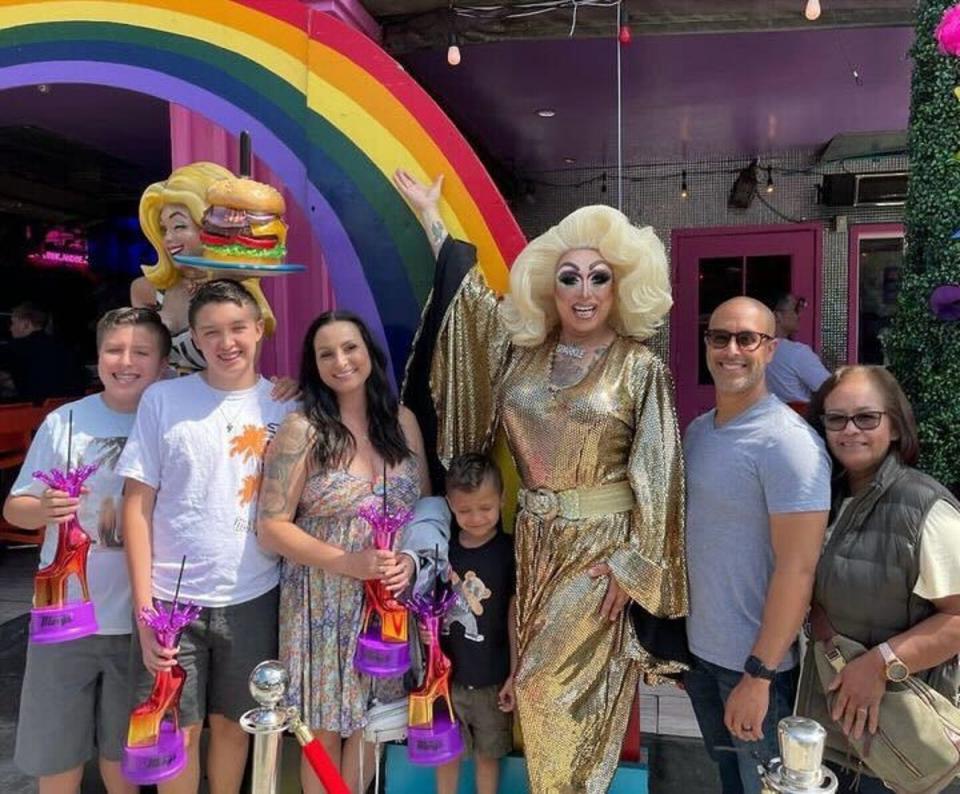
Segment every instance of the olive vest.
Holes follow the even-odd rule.
[[[895,454],[889,454],[868,488],[853,498],[835,524],[817,567],[814,600],[823,607],[835,631],[871,648],[933,615],[936,606],[912,592],[918,579],[921,532],[929,510],[941,498],[960,510],[960,505],[948,490],[926,474],[900,463]],[[960,686],[957,658],[953,658],[918,675],[954,703]],[[842,494],[833,507],[836,512],[842,498]]]

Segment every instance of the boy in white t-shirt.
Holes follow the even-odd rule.
[[[177,662],[188,672],[180,703],[180,725],[189,735],[189,761],[183,773],[159,787],[161,792],[197,792],[200,778],[198,747],[204,716],[209,720],[210,742],[206,768],[212,792],[239,792],[249,740],[236,721],[243,712],[256,705],[249,696],[247,679],[254,665],[277,654],[278,557],[262,550],[253,533],[264,449],[286,414],[296,406],[293,402],[278,402],[271,397],[271,384],[255,371],[256,350],[264,327],[258,304],[242,284],[224,279],[203,284],[191,301],[188,320],[194,340],[208,364],[203,372],[155,384],[143,397],[135,425],[116,471],[126,477],[123,509],[134,609],[150,607],[154,598],[169,601],[174,597],[182,559],[186,562],[178,598],[202,606],[201,616],[185,629],[178,649],[162,649],[149,629],[140,625],[138,635],[143,661],[138,692],[141,700],[149,693],[154,673]]]
[[[63,406],[47,416],[36,435],[2,512],[11,524],[26,528],[48,526],[40,556],[41,567],[52,563],[58,540],[57,525],[76,513],[82,527],[94,540],[88,554],[87,575],[98,626],[97,634],[58,644],[28,646],[16,739],[15,764],[26,773],[39,777],[40,792],[74,794],[80,787],[84,763],[98,750],[102,777],[110,794],[134,792],[138,789],[122,777],[119,765],[129,712],[129,654],[132,608],[120,517],[123,478],[113,471],[132,427],[137,406],[145,389],[164,372],[171,345],[170,335],[157,314],[146,308],[123,308],[107,312],[97,324],[98,373],[105,390]],[[44,485],[33,477],[34,471],[64,470],[93,462],[99,467],[85,483],[85,493],[78,499]],[[79,600],[79,585],[70,579],[68,600]]]

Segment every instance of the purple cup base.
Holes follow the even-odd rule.
[[[457,758],[462,754],[464,747],[459,725],[455,722],[451,722],[446,709],[434,715],[432,727],[409,727],[407,738],[408,759],[413,764],[425,766],[438,766],[449,762]]]
[[[30,614],[29,639],[32,644],[51,644],[64,642],[95,634],[98,627],[92,602],[80,601],[57,606],[33,608]]]
[[[187,759],[182,731],[176,728],[171,719],[163,719],[157,741],[154,745],[133,748],[124,746],[121,768],[123,775],[131,782],[137,785],[147,785],[159,783],[175,777],[184,769]]]
[[[354,661],[355,668],[360,672],[366,675],[377,678],[393,678],[403,675],[410,667],[410,659],[409,646],[407,642],[395,642],[383,640],[377,631],[368,630],[359,636]]]

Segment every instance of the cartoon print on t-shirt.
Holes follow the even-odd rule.
[[[445,625],[448,629],[453,623],[458,622],[464,627],[464,638],[481,643],[485,637],[479,633],[476,616],[482,615],[484,610],[482,601],[489,598],[492,593],[474,571],[467,571],[462,580],[452,569],[449,575],[457,593],[457,598],[452,608],[445,618]]]

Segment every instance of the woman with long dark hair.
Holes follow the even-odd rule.
[[[305,722],[315,731],[353,791],[364,791],[369,780],[360,781],[359,761],[364,715],[372,695],[386,701],[403,694],[399,681],[373,684],[359,675],[352,664],[361,622],[364,580],[380,579],[395,593],[409,582],[415,565],[409,556],[373,549],[371,526],[357,514],[364,505],[385,506],[389,513],[412,508],[422,493],[430,492],[421,435],[413,414],[397,402],[386,376],[386,359],[360,318],[346,311],[330,311],[319,316],[310,326],[304,340],[300,374],[303,409],[287,416],[266,452],[258,526],[260,544],[284,557],[281,579],[280,626],[280,656],[290,672],[289,700],[300,707]],[[308,794],[323,791],[308,764],[301,768],[302,789]],[[362,768],[373,775],[372,752]]]

